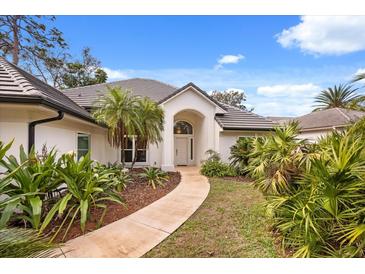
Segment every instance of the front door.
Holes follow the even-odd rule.
[[[188,138],[182,138],[176,137],[175,140],[175,161],[176,165],[187,165],[188,163]]]

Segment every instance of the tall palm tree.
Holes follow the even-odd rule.
[[[145,147],[148,144],[157,144],[162,141],[162,133],[164,126],[164,112],[162,108],[149,98],[145,97],[138,101],[139,105],[138,114],[138,123],[140,126],[135,133],[137,136],[137,144],[136,142],[137,149]],[[136,150],[132,164],[132,169],[137,159],[137,150]]]
[[[128,136],[134,135],[136,131],[140,131],[141,127],[138,116],[139,103],[138,102],[139,98],[132,95],[130,91],[121,89],[120,87],[108,87],[109,91],[107,95],[103,96],[96,102],[93,116],[98,122],[106,124],[108,127],[108,140],[111,145],[115,147],[121,148],[122,157],[121,158],[122,165],[124,166],[125,162],[124,144],[128,141]]]
[[[342,108],[347,108],[356,109],[358,105],[353,103],[361,97],[355,93],[359,89],[353,87],[352,85],[345,84],[341,84],[324,90],[315,98],[316,107],[317,107],[314,111],[333,108],[339,107]]]

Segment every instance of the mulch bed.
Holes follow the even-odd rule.
[[[143,171],[140,169],[132,169],[131,174],[133,178],[132,182],[128,184],[125,190],[121,194],[121,195],[125,201],[125,206],[110,202],[104,202],[107,206],[107,211],[103,220],[102,227],[129,215],[150,204],[164,196],[173,190],[179,183],[181,179],[181,176],[179,172],[169,172],[169,181],[165,182],[164,186],[158,186],[154,189],[143,179],[137,175]],[[75,221],[69,230],[67,235],[63,241],[62,238],[66,229],[67,225],[65,225],[57,236],[55,242],[66,242],[66,241],[77,237],[83,235],[81,230],[79,221]],[[91,208],[91,215],[86,225],[85,233],[92,231],[98,228],[98,222],[102,214],[102,210],[98,208]],[[55,225],[52,229],[56,229]]]

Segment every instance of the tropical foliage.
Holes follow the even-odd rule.
[[[364,197],[365,189],[365,121],[360,121],[343,132],[334,132],[323,138],[316,144],[310,144],[297,138],[297,127],[294,123],[282,128],[277,128],[272,135],[258,138],[252,141],[247,170],[254,179],[254,185],[265,194],[268,213],[272,216],[276,229],[281,233],[283,247],[292,251],[294,257],[363,257],[365,248],[365,201]]]
[[[4,156],[10,148],[12,143],[6,144],[0,143],[0,166],[6,170],[0,178],[0,192],[1,196],[0,207],[0,230],[8,227],[33,228],[28,231],[38,231],[40,238],[34,238],[31,233],[19,231],[20,235],[24,235],[24,242],[34,239],[35,243],[45,242],[41,236],[52,223],[53,228],[51,242],[66,224],[67,226],[63,238],[75,220],[79,220],[82,231],[84,231],[86,222],[89,217],[91,208],[103,208],[100,224],[106,212],[106,200],[122,204],[122,198],[117,191],[122,191],[129,180],[125,173],[114,167],[108,167],[91,161],[89,153],[77,161],[74,154],[64,154],[57,160],[55,150],[40,155],[36,154],[33,149],[27,154],[21,145],[19,158],[12,155]],[[4,230],[5,235],[13,231]]]
[[[164,186],[164,182],[168,181],[168,174],[160,169],[152,167],[149,167],[145,168],[143,173],[139,175],[141,176],[139,177],[146,179],[149,185],[155,190],[157,185]]]
[[[236,144],[231,147],[229,160],[231,161],[231,165],[236,168],[238,174],[243,175],[247,172],[246,171],[248,165],[249,157],[249,153],[250,153],[252,149],[253,137],[242,137],[237,140]]]
[[[105,96],[101,97],[99,101],[95,104],[95,110],[93,113],[94,118],[99,122],[108,125],[109,133],[108,135],[110,144],[115,147],[121,148],[122,157],[121,161],[124,167],[125,161],[125,149],[129,136],[137,136],[137,147],[146,147],[147,143],[158,144],[162,139],[161,132],[163,131],[164,119],[164,113],[161,107],[147,97],[143,98],[135,96],[129,90],[123,90],[119,87],[109,87],[109,93]],[[136,160],[136,153],[132,163],[132,167]]]
[[[315,99],[316,108],[315,111],[320,110],[334,108],[338,107],[339,108],[358,109],[362,109],[360,104],[363,100],[362,96],[356,94],[357,88],[355,88],[351,85],[347,84],[340,84],[341,85],[336,85],[332,88],[330,87],[327,89],[322,91]]]
[[[62,180],[67,185],[67,190],[63,195],[47,214],[40,230],[41,233],[50,223],[57,212],[59,217],[65,214],[65,217],[59,228],[53,237],[56,237],[58,233],[67,220],[69,220],[67,229],[64,234],[63,239],[67,234],[69,229],[77,217],[79,217],[81,229],[84,233],[87,219],[91,208],[94,207],[103,208],[103,213],[99,221],[101,223],[107,209],[104,201],[110,201],[122,204],[122,198],[114,191],[115,187],[115,181],[109,179],[114,176],[111,170],[106,168],[102,169],[99,166],[97,173],[93,167],[93,162],[90,158],[89,153],[77,161],[74,154],[63,154],[60,160],[60,167],[58,171]]]
[[[40,236],[36,231],[30,229],[16,228],[2,228],[0,231],[0,258],[9,258],[48,257],[52,255],[52,248],[56,246],[48,241],[50,240],[44,236]]]

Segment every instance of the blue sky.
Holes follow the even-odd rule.
[[[56,23],[69,43],[71,52],[76,58],[83,47],[89,46],[96,57],[101,60],[103,66],[109,74],[109,81],[137,77],[153,78],[179,87],[191,81],[209,92],[213,90],[237,89],[244,90],[247,97],[247,104],[254,107],[256,113],[263,115],[288,116],[300,115],[311,111],[314,97],[320,90],[336,84],[348,81],[356,72],[365,70],[365,17],[336,17],[262,16],[58,16]]]

